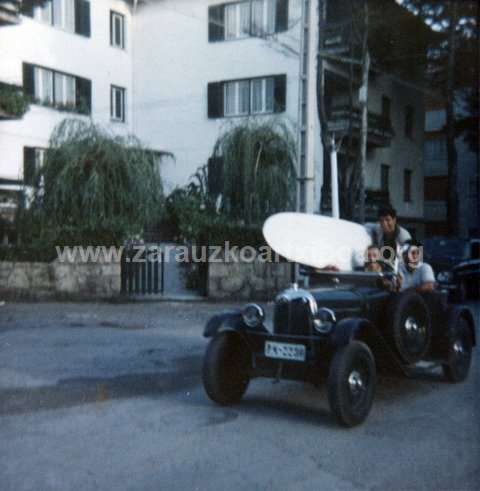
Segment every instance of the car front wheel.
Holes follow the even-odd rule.
[[[227,331],[216,335],[210,342],[205,355],[203,367],[203,384],[206,392],[210,399],[221,405],[229,405],[240,401],[249,385],[250,351],[244,340],[237,333]]]
[[[328,397],[331,409],[339,422],[344,426],[352,427],[363,422],[369,413],[373,402],[376,384],[376,370],[374,358],[368,346],[362,342],[354,341],[338,350],[335,354],[331,363],[328,378]]]

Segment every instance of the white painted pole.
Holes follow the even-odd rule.
[[[339,207],[339,201],[338,178],[338,170],[337,155],[337,151],[334,138],[332,138],[331,147],[330,159],[331,171],[331,197],[332,217],[337,219],[340,218]]]
[[[307,110],[306,161],[306,176],[307,180],[305,185],[306,191],[305,201],[307,213],[313,213],[315,209],[315,151],[316,117],[317,106],[316,102],[317,50],[317,34],[318,24],[317,19],[318,11],[317,13],[318,2],[315,0],[310,0],[308,12],[308,52],[307,75]]]

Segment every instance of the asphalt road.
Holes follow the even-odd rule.
[[[206,343],[201,334],[206,318],[227,306],[201,303],[120,304],[8,304],[0,308],[0,491],[85,490],[311,490],[385,489],[480,490],[480,352],[477,348],[469,380],[457,386],[444,382],[439,372],[419,374],[418,379],[380,378],[373,410],[364,425],[349,430],[338,427],[328,409],[325,389],[291,382],[252,381],[243,403],[231,408],[216,407],[205,397],[199,372]],[[479,319],[480,305],[473,306]]]

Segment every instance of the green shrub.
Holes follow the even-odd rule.
[[[221,211],[235,220],[250,224],[259,225],[269,216],[278,212],[295,209],[296,175],[296,145],[292,132],[283,120],[258,121],[253,119],[239,125],[235,125],[220,136],[215,145],[212,157],[221,161],[220,171],[221,175]]]
[[[95,124],[68,118],[58,125],[52,134],[43,164],[35,177],[35,189],[33,201],[29,210],[23,212],[20,227],[23,231],[22,241],[39,239],[43,242],[48,241],[56,245],[120,245],[126,238],[141,234],[146,223],[157,220],[163,214],[163,195],[157,160],[159,155],[143,148],[137,138],[112,136]]]
[[[6,84],[0,84],[0,109],[8,115],[14,117],[20,118],[25,114],[29,107],[29,100],[20,89],[14,86]]]

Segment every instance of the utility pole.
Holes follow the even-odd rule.
[[[302,7],[302,35],[301,39],[299,109],[299,129],[298,142],[299,172],[298,176],[299,186],[298,209],[302,212],[313,213],[315,209],[315,198],[314,194],[315,182],[315,156],[316,98],[317,42],[317,0],[303,0]]]
[[[339,199],[338,172],[338,168],[337,149],[334,136],[332,136],[331,143],[330,154],[331,176],[331,197],[332,217],[338,219],[340,218]]]

